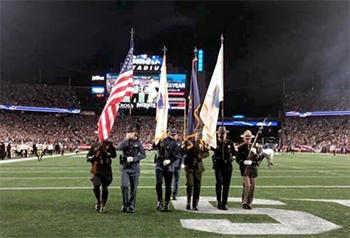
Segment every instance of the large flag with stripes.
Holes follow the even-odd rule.
[[[102,112],[98,122],[98,127],[99,139],[102,141],[106,140],[109,136],[111,130],[113,126],[120,104],[123,100],[125,96],[131,96],[132,94],[133,67],[133,49],[134,51],[133,37],[131,36],[130,44],[130,48],[122,67],[119,75],[112,89],[109,97]]]

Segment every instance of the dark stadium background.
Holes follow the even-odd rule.
[[[240,114],[251,116],[263,116],[270,114],[277,116],[282,107],[281,94],[284,90],[302,88],[326,88],[336,86],[349,87],[349,1],[343,1],[245,1],[205,2],[171,1],[159,2],[137,1],[76,2],[42,1],[33,2],[1,1],[1,81],[30,83],[39,82],[39,70],[42,83],[68,85],[69,77],[73,86],[89,86],[92,72],[105,72],[112,69],[119,70],[119,64],[123,61],[128,48],[129,31],[132,26],[135,30],[135,53],[160,54],[164,43],[168,48],[168,61],[189,74],[194,45],[204,49],[204,68],[209,82],[220,46],[220,34],[223,33],[225,38],[225,116]]]

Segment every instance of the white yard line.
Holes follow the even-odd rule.
[[[93,187],[10,187],[8,188],[0,188],[0,190],[4,191],[9,190],[69,190],[86,189],[90,189]],[[259,188],[350,188],[350,186],[331,186],[316,185],[312,186],[256,186]],[[154,186],[138,186],[139,189],[153,189],[156,187]],[[215,188],[215,186],[201,186],[201,188]],[[111,186],[108,188],[115,189],[120,189],[120,187],[115,186]],[[242,188],[242,186],[230,186],[230,188]],[[180,186],[180,188],[184,188],[187,186]]]
[[[17,162],[21,162],[28,161],[37,160],[37,157],[31,157],[29,158],[14,159],[2,160],[1,159],[0,164],[5,164]],[[66,156],[74,155],[76,153],[68,153],[63,156],[59,155],[55,155],[57,154],[51,156],[49,155],[43,157],[43,160],[45,160],[49,158],[63,157],[64,158]]]
[[[9,177],[3,178],[5,177],[0,177],[0,180],[49,180],[54,179],[58,180],[75,179],[88,179],[91,177]],[[339,176],[333,175],[335,176],[259,176],[258,178],[262,179],[263,178],[288,178],[292,179],[297,178],[344,178],[349,178],[349,176]],[[144,176],[140,175],[140,180],[145,179],[155,179],[155,176]],[[203,178],[215,178],[215,176],[203,176]],[[114,179],[119,179],[119,176],[114,176]],[[180,179],[185,179],[185,176],[180,176]],[[241,176],[235,176],[235,175],[231,178],[236,178]]]

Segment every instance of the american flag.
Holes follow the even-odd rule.
[[[132,94],[133,67],[133,51],[134,49],[133,38],[131,35],[130,47],[129,51],[124,62],[119,75],[112,89],[109,97],[99,119],[98,124],[98,129],[99,138],[102,142],[107,139],[113,126],[120,104],[123,100],[125,96],[131,96]]]

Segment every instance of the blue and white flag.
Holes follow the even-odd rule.
[[[222,42],[215,68],[210,82],[202,108],[201,107],[200,117],[204,125],[202,133],[203,139],[206,143],[215,148],[217,147],[216,130],[217,123],[219,112],[220,106],[220,102],[223,101],[224,95],[224,89],[223,85],[224,77],[223,79],[224,74],[223,67],[224,60],[223,49],[223,44]]]
[[[155,140],[155,144],[158,144],[159,141],[165,137],[166,137],[167,129],[168,116],[169,102],[168,96],[167,81],[167,75],[166,60],[166,56],[164,53],[163,59],[163,63],[161,69],[160,81],[159,86],[159,91],[157,99],[156,118],[157,126],[156,124]]]

